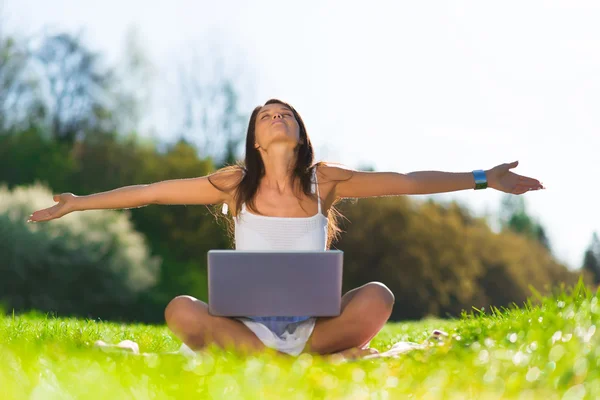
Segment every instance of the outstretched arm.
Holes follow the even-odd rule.
[[[209,177],[224,182],[238,179],[240,171],[225,171],[202,177],[166,180],[150,184],[144,184],[127,186],[108,191],[82,196],[77,196],[72,193],[64,193],[53,196],[53,200],[58,203],[48,208],[36,211],[30,216],[27,222],[36,222],[49,221],[63,216],[74,211],[80,211],[98,209],[121,209],[142,207],[151,204],[186,205],[205,205],[226,202],[231,195],[218,189],[209,181]]]
[[[444,193],[475,188],[475,180],[472,172],[458,172],[424,171],[411,172],[406,174],[393,172],[371,172],[353,171],[337,167],[328,166],[324,169],[323,174],[330,177],[334,180],[339,180],[335,188],[335,197],[340,198],[354,198],[401,195]],[[510,163],[502,164],[485,171],[488,182],[488,187],[511,194],[522,194],[531,190],[545,189],[542,183],[536,179],[518,175],[509,170],[519,165],[517,161]]]

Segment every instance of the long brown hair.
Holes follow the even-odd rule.
[[[299,183],[299,189],[305,195],[317,201],[316,194],[312,193],[311,188],[314,169],[325,164],[322,162],[314,163],[314,150],[302,119],[296,110],[289,104],[277,99],[270,99],[262,106],[255,107],[250,118],[247,130],[245,149],[245,158],[244,162],[222,168],[210,176],[208,178],[212,185],[219,190],[227,192],[233,191],[233,196],[235,200],[235,215],[239,215],[243,203],[255,213],[260,214],[255,205],[255,199],[261,178],[265,175],[265,167],[261,156],[255,145],[255,128],[257,115],[264,106],[271,104],[280,104],[290,109],[299,125],[299,144],[296,149],[296,162],[292,173]],[[326,248],[330,248],[333,241],[338,239],[341,231],[337,223],[338,219],[341,215],[334,205],[337,201],[328,209],[328,236]],[[231,239],[234,240],[234,225],[233,216],[226,217],[228,230]],[[222,212],[216,211],[214,215],[223,216]],[[225,178],[216,182],[217,176]],[[232,176],[237,179],[227,179]]]

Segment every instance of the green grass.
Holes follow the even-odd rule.
[[[195,360],[179,355],[161,355],[141,356],[105,352],[91,346],[98,338],[113,344],[127,338],[138,342],[142,352],[157,353],[177,350],[180,344],[164,327],[119,324],[72,319],[53,318],[37,314],[0,317],[0,399],[146,398],[285,399],[339,398],[350,399],[442,398],[455,399],[565,399],[600,398],[600,296],[586,291],[581,284],[574,289],[551,298],[542,298],[538,305],[486,313],[474,312],[457,320],[425,320],[417,322],[387,324],[370,344],[382,352],[400,340],[423,342],[434,328],[445,330],[452,338],[444,343],[393,358],[336,363],[328,362],[323,358],[304,354],[297,358],[285,358],[271,352],[245,357],[235,352],[210,348]]]

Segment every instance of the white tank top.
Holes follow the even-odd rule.
[[[320,195],[315,167],[313,175],[312,193],[316,192],[318,200],[318,212],[312,217],[273,217],[254,214],[248,211],[245,204],[242,204],[241,211],[234,220],[235,226],[235,242],[236,250],[293,250],[322,251],[326,250],[328,218],[322,212]]]

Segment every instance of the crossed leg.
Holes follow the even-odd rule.
[[[264,350],[266,347],[251,330],[240,321],[232,318],[215,316],[208,314],[208,305],[204,302],[193,297],[184,295],[177,297],[170,301],[165,310],[165,318],[167,325],[175,335],[193,350],[198,350],[212,343],[222,348],[234,347],[243,352],[250,353]]]
[[[347,292],[342,298],[340,316],[317,319],[314,330],[305,347],[304,352],[323,354],[331,354],[344,351],[354,352],[366,346],[385,324],[391,314],[394,301],[393,293],[383,284],[378,282],[371,282]],[[178,296],[169,303],[165,310],[165,318],[168,326],[174,334],[193,350],[198,350],[212,343],[222,347],[234,346],[244,352],[263,351],[266,347],[249,328],[239,321],[231,318],[209,315],[207,304],[190,296]]]
[[[318,318],[314,330],[305,347],[304,352],[323,354],[343,353],[350,354],[360,354],[362,349],[366,355],[370,351],[365,348],[371,340],[387,322],[391,314],[394,302],[394,295],[385,285],[379,282],[371,282],[349,291],[342,298],[342,312],[338,317]]]

